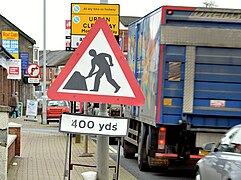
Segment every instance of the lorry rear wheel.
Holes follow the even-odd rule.
[[[139,136],[138,149],[138,166],[140,171],[148,171],[150,168],[148,164],[146,151],[146,147],[143,144],[141,136],[141,132]],[[144,138],[146,138],[145,136]]]
[[[135,148],[136,150],[135,146],[129,144],[128,142],[124,141],[123,154],[125,158],[133,159],[135,156]]]
[[[141,154],[138,153],[138,166],[140,171],[148,171],[149,169],[148,163],[144,162],[145,157],[146,158],[144,154],[145,149],[144,151],[142,147],[142,150],[140,152]]]

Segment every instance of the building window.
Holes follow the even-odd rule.
[[[57,77],[59,73],[59,69],[58,68],[54,68],[54,76]]]

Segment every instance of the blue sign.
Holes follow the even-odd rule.
[[[19,55],[20,55],[21,63],[21,69],[24,70],[24,75],[27,75],[27,69],[29,65],[29,53],[27,52],[20,52]]]
[[[2,40],[3,46],[10,54],[18,54],[18,40]]]

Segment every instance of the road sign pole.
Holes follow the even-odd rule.
[[[105,180],[108,176],[109,178],[109,154],[108,150],[109,142],[109,137],[107,136],[98,135],[97,140],[97,169],[98,179],[101,180]],[[100,103],[99,106],[99,115],[102,116],[108,116],[107,111],[107,104],[104,104]],[[108,4],[108,0],[100,0],[100,4],[104,4],[104,3]]]
[[[43,15],[44,13],[43,22],[43,95],[42,112],[42,122],[40,123],[45,124],[47,123],[46,116],[46,102],[47,98],[46,93],[46,0],[44,0],[43,3],[44,8],[43,8],[44,10]]]
[[[84,149],[84,153],[81,154],[80,157],[92,157],[93,155],[92,154],[88,152],[88,145],[89,147],[88,143],[89,139],[89,135],[85,135],[85,144],[84,142],[85,146]],[[86,102],[84,102],[84,114],[87,115],[88,113],[88,103]]]
[[[100,4],[108,4],[108,0],[100,0]]]
[[[89,155],[88,150],[88,135],[85,135],[85,153],[84,151],[85,155]],[[88,113],[88,109],[87,111],[88,105],[87,107],[88,103],[86,102],[84,102],[84,110],[85,108],[84,113],[86,116]],[[90,154],[90,156],[91,156],[91,155]]]
[[[109,138],[108,136],[98,135],[97,138],[97,168],[98,180],[104,180],[109,179],[106,177],[109,177],[109,153],[108,149],[109,143]],[[99,116],[108,116],[107,111],[107,104],[99,104]]]
[[[118,146],[117,157],[116,166],[116,170],[115,174],[116,172],[115,180],[118,180],[119,178],[119,172],[120,158],[120,152],[121,142],[119,141],[121,141],[119,137],[118,138]]]
[[[70,171],[72,170],[71,165],[72,151],[72,141],[73,135],[71,132],[70,137],[69,152],[69,167],[68,176],[68,180],[72,179],[71,178],[70,175],[71,177],[71,172]],[[75,112],[76,110],[76,102],[71,101],[71,113],[77,113]]]
[[[63,180],[65,180],[66,177],[68,177],[67,162],[68,164],[68,148],[69,144],[68,146],[69,136],[69,132],[66,137],[66,149],[65,156],[64,171],[64,175]]]

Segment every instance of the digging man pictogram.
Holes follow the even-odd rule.
[[[98,55],[94,49],[91,49],[88,54],[94,58],[91,61],[91,67],[92,67],[87,77],[85,78],[92,77],[96,73],[94,85],[94,89],[90,90],[91,91],[97,91],[99,90],[100,80],[105,73],[105,75],[107,80],[115,89],[114,93],[117,93],[121,87],[120,87],[112,77],[110,66],[113,66],[112,59],[112,58],[109,54],[105,53],[99,53]],[[94,74],[95,68],[97,65],[99,69]],[[106,59],[107,57],[109,60],[109,64]]]

